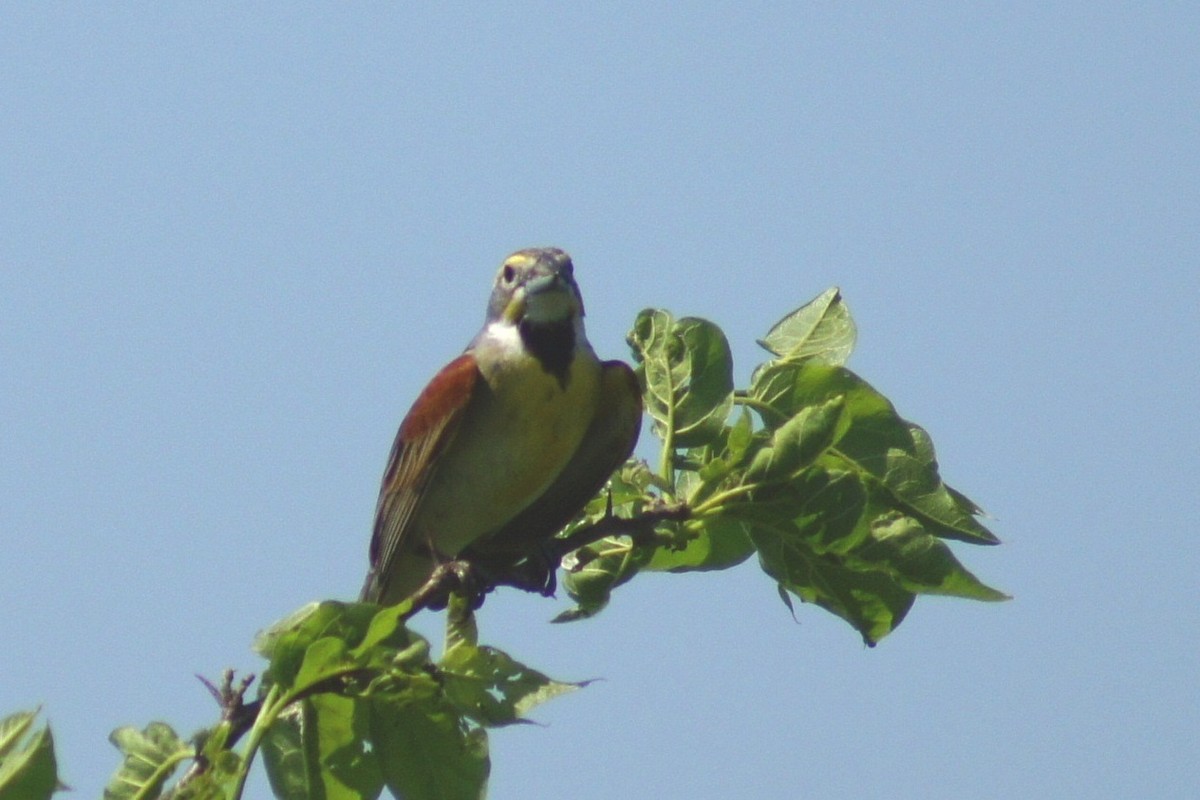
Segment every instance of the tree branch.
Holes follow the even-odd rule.
[[[500,585],[552,597],[556,587],[555,573],[565,555],[611,536],[628,535],[638,544],[647,544],[653,541],[655,528],[662,522],[687,520],[691,515],[690,508],[683,504],[659,504],[648,508],[634,517],[624,518],[612,515],[611,500],[607,515],[591,524],[580,527],[567,536],[552,538],[543,542],[530,553],[519,554],[515,559],[511,554],[495,557],[477,555],[441,563],[426,582],[410,596],[412,606],[409,617],[424,609],[439,610],[445,607],[452,592],[468,596],[472,610],[481,606],[485,596]]]

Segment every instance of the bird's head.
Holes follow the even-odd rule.
[[[497,273],[488,309],[488,321],[518,325],[525,323],[537,326],[567,323],[580,319],[584,313],[582,298],[574,278],[572,261],[567,253],[557,248],[528,248],[516,252],[506,258]]]

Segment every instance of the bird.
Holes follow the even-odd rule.
[[[526,248],[507,256],[496,273],[483,328],[422,390],[399,426],[382,478],[369,551],[369,570],[359,600],[388,606],[404,600],[427,581],[439,564],[454,558],[499,557],[513,561],[530,554],[567,524],[602,487],[633,451],[641,428],[642,403],[638,380],[629,365],[619,360],[600,361],[587,339],[584,326],[584,307],[570,256],[560,248]]]

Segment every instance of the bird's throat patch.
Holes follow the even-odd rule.
[[[531,355],[535,357],[545,371],[556,378],[564,391],[567,387],[570,375],[570,366],[576,343],[574,327],[571,321],[537,324],[527,320],[519,323],[518,329],[523,343]]]

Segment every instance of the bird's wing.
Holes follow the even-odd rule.
[[[514,558],[530,554],[537,544],[552,537],[565,526],[604,485],[612,474],[632,453],[640,432],[642,411],[641,395],[636,376],[627,364],[620,361],[602,362],[600,393],[596,414],[575,454],[557,478],[543,494],[496,533],[472,545],[467,551],[490,556],[501,555]]]
[[[474,356],[468,352],[453,360],[436,375],[418,397],[401,424],[391,451],[383,478],[375,516],[373,536],[370,547],[370,569],[360,599],[367,602],[377,602],[385,593],[389,574],[399,554],[415,545],[410,529],[426,487],[436,468],[438,459],[453,439],[460,425],[463,414],[481,377]]]

